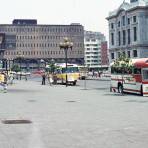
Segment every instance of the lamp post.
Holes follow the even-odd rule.
[[[55,69],[55,60],[53,59],[51,59],[51,65],[50,63],[51,73],[53,73],[54,75]]]
[[[16,59],[17,59],[20,65],[20,79],[21,81],[21,76],[22,68],[22,64],[23,54],[22,56],[21,52],[22,51],[18,52]]]
[[[73,45],[73,41],[72,43],[66,36],[64,39],[64,42],[61,42],[59,46],[61,48],[59,49],[64,49],[65,54],[65,58],[66,70],[66,88],[67,86],[67,53],[68,49],[72,49]]]

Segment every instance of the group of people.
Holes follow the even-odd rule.
[[[0,91],[7,92],[7,73],[5,71],[1,71],[3,72],[0,72]]]
[[[102,73],[102,71],[94,71],[93,69],[92,73],[92,77],[101,77]]]
[[[3,70],[4,71],[0,71],[0,92],[7,92],[7,86],[8,84],[12,85],[14,80],[14,75],[11,71],[7,71]]]
[[[48,81],[48,82],[50,85],[51,87],[52,84],[56,84],[57,82],[57,78],[55,74],[50,73],[46,72],[48,73],[44,72],[42,74],[42,85],[45,85],[46,83],[46,77]]]

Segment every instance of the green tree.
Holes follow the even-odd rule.
[[[12,71],[19,72],[21,71],[20,66],[16,64],[14,64],[11,69]]]
[[[118,68],[124,73],[125,70],[132,71],[133,70],[133,66],[132,61],[131,59],[126,57],[125,54],[121,54],[119,58],[115,60],[112,66],[113,67]]]

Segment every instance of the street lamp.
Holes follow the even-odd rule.
[[[17,57],[16,58],[18,61],[20,65],[20,81],[21,79],[22,66],[23,54],[22,56],[21,51],[17,53]]]
[[[71,50],[73,46],[73,42],[71,42],[66,36],[64,39],[64,42],[61,42],[59,46],[61,48],[59,49],[64,49],[65,54],[65,58],[66,70],[66,88],[67,86],[67,52],[70,47]]]
[[[53,59],[51,59],[51,65],[50,63],[51,73],[54,73],[55,69],[55,60]]]

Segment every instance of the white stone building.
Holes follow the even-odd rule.
[[[148,57],[148,0],[130,0],[130,3],[124,1],[119,7],[119,8],[109,13],[109,15],[107,19],[109,23],[109,50],[110,62],[115,59],[119,57],[121,53],[126,55],[127,57],[132,58],[141,58]]]
[[[105,36],[99,32],[85,31],[84,36],[84,43],[85,51],[85,55],[84,62],[85,60],[85,65],[90,67],[90,68],[92,67],[101,66],[101,42],[105,41]]]

